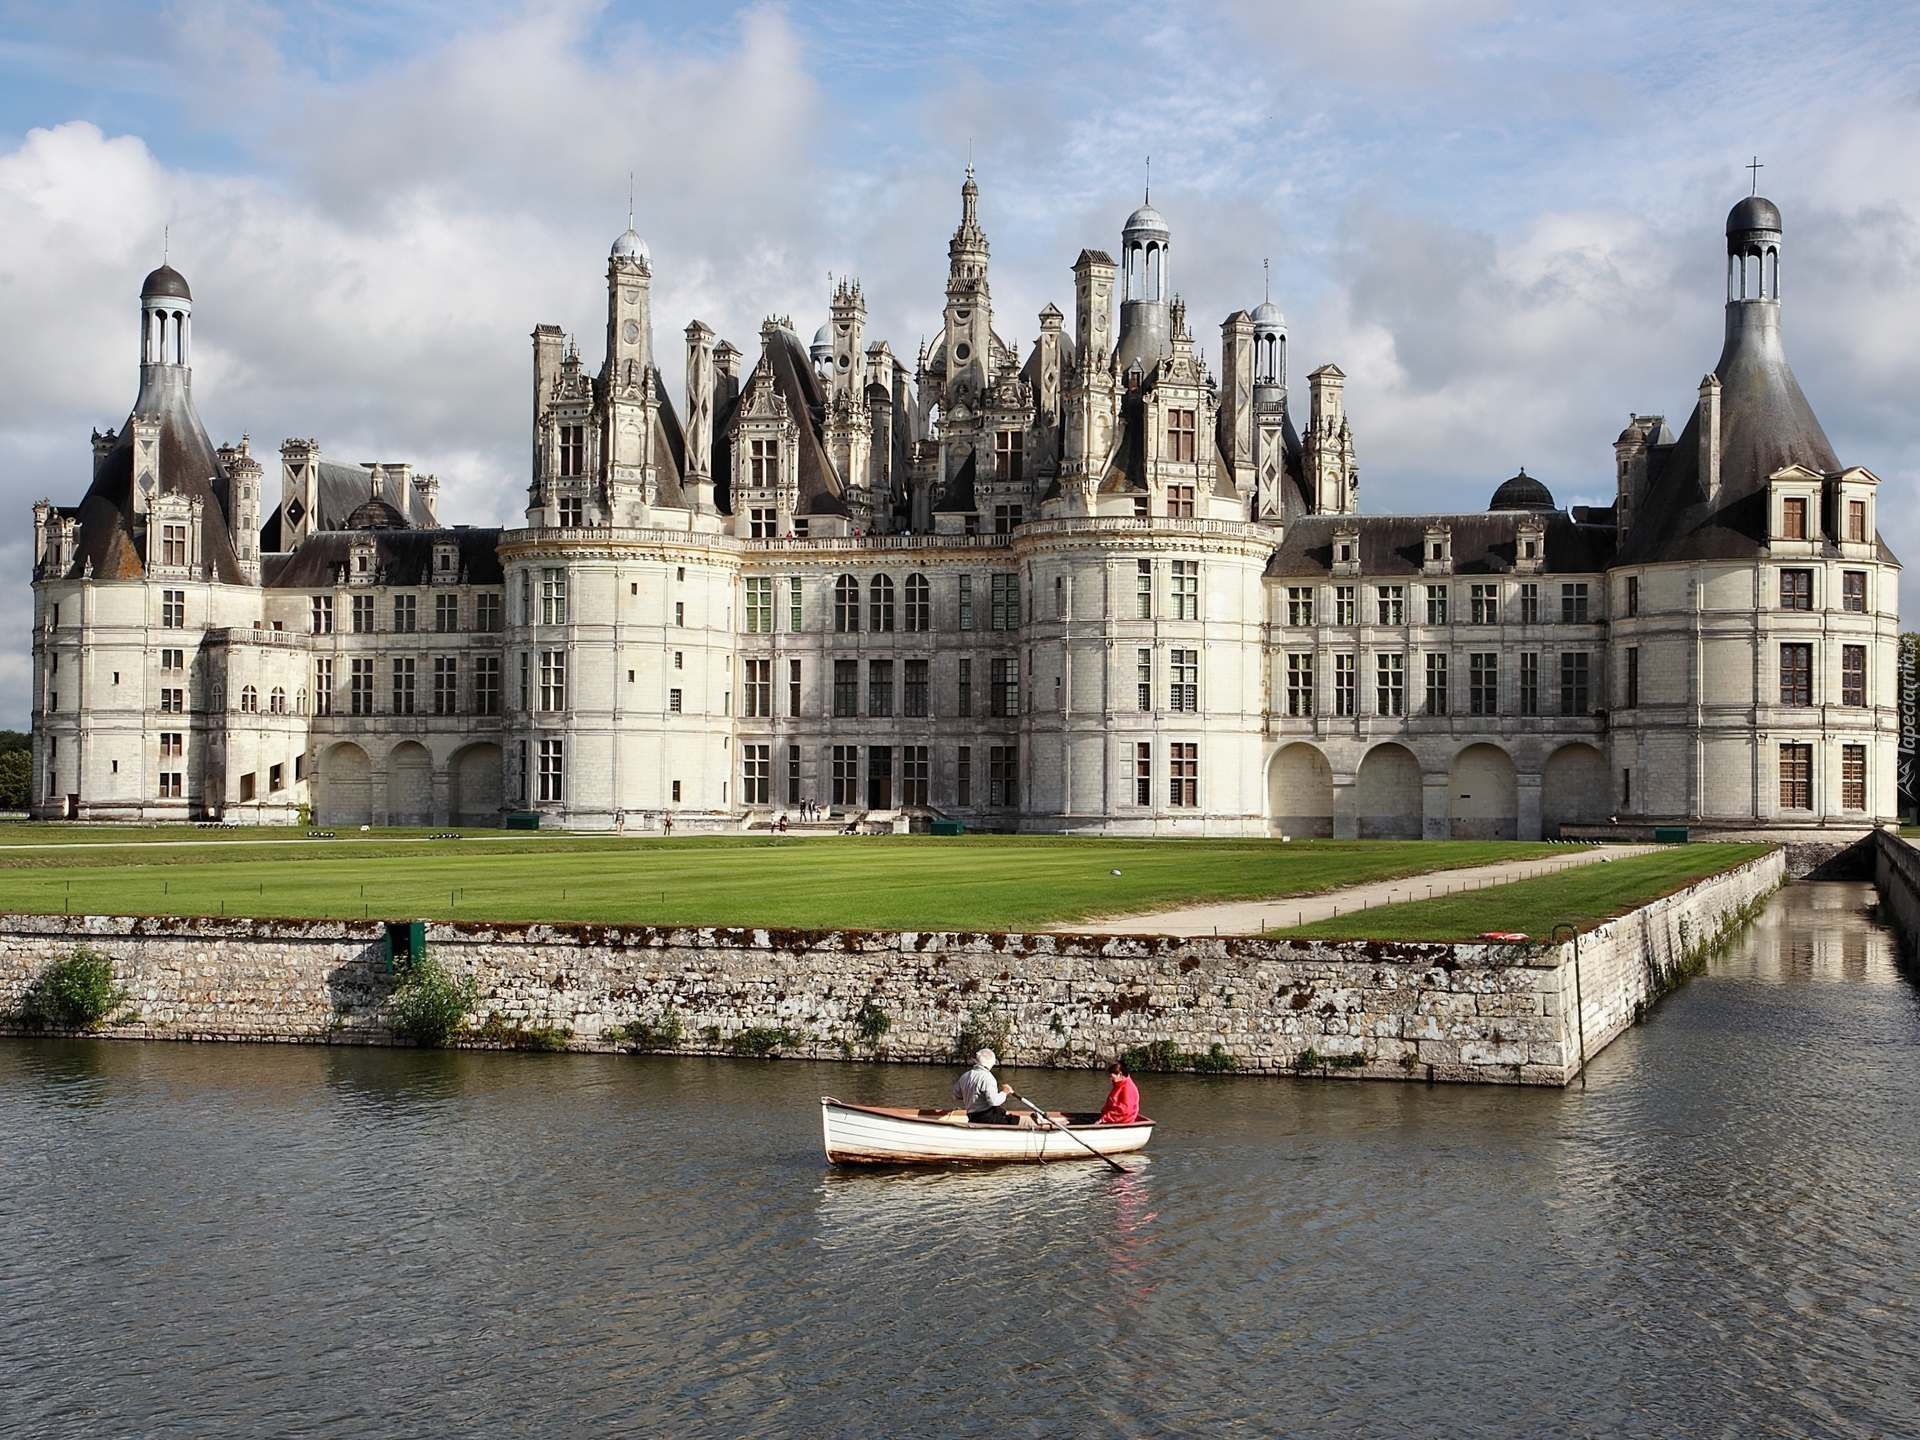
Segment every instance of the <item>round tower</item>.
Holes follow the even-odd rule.
[[[1286,355],[1287,333],[1284,315],[1268,298],[1251,312],[1254,331],[1254,382],[1257,398],[1263,401],[1277,398],[1287,385]]]
[[[141,365],[167,365],[185,367],[190,364],[191,292],[184,276],[169,265],[164,264],[146,276],[141,292],[142,344]]]
[[[1170,229],[1161,214],[1150,205],[1150,197],[1129,216],[1121,232],[1121,310],[1120,335],[1116,352],[1117,368],[1124,373],[1137,365],[1144,371],[1149,371],[1171,352],[1169,255],[1171,239]]]

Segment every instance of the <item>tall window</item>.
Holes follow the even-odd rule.
[[[530,656],[528,652],[521,652],[519,656],[518,693],[518,709],[523,712],[531,709],[531,685]],[[677,704],[670,707],[677,711]]]
[[[766,718],[771,716],[771,659],[746,659],[743,665],[743,718]]]
[[[1197,807],[1198,759],[1198,744],[1176,742],[1169,745],[1169,805],[1177,807]]]
[[[838,718],[852,717],[858,715],[858,666],[855,660],[834,660],[833,665],[833,715]]]
[[[1469,588],[1470,621],[1474,624],[1497,624],[1499,619],[1499,586],[1495,584],[1473,584]]]
[[[789,630],[798,633],[804,630],[803,584],[799,576],[789,578]]]
[[[458,714],[458,664],[457,657],[434,657],[433,666],[433,689],[432,696],[433,714],[443,716]]]
[[[459,598],[457,594],[443,593],[435,596],[435,632],[440,633],[458,632],[458,612]]]
[[[584,425],[560,425],[559,429],[560,475],[567,477],[576,477],[585,474],[586,429]]]
[[[991,660],[990,683],[990,714],[995,717],[1008,718],[1020,715],[1020,685],[1017,660],[1010,658],[995,658]]]
[[[1780,604],[1781,609],[1808,611],[1812,610],[1812,571],[1808,569],[1784,569],[1779,572]]]
[[[259,708],[257,688],[251,685],[247,685],[242,688],[239,708],[244,713],[257,713]]]
[[[1842,650],[1841,680],[1842,706],[1863,707],[1867,704],[1867,651],[1864,645],[1843,645]]]
[[[684,713],[684,699],[682,687],[669,688],[667,700],[667,712],[674,714]],[[525,657],[523,655],[523,682],[524,676]],[[523,683],[523,696],[525,687]]]
[[[802,798],[801,751],[799,745],[788,745],[787,750],[787,803],[791,806],[799,806]]]
[[[1023,461],[1024,437],[1023,432],[1016,430],[1003,430],[996,433],[994,439],[994,478],[998,482],[1017,483],[1023,479]]]
[[[562,528],[580,528],[583,524],[584,501],[578,497],[561,497],[558,502],[558,523]]]
[[[1288,653],[1287,658],[1286,679],[1287,715],[1294,717],[1309,717],[1313,715],[1313,655],[1309,653]]]
[[[335,680],[335,662],[332,657],[316,659],[314,667],[314,714],[323,716],[333,714],[333,695]]]
[[[1170,656],[1169,675],[1169,710],[1192,712],[1197,711],[1198,677],[1198,651],[1193,649],[1173,649]]]
[[[1021,607],[1018,574],[996,573],[991,578],[991,629],[998,631],[1019,629]]]
[[[1857,571],[1843,571],[1842,576],[1842,587],[1843,609],[1849,612],[1864,613],[1866,609],[1867,572]]]
[[[414,633],[417,629],[417,597],[410,594],[398,594],[393,597],[393,629],[395,633]]]
[[[1017,745],[989,747],[989,804],[996,806],[1014,806],[1018,804]]]
[[[749,524],[749,538],[773,539],[778,537],[778,516],[776,507],[750,507],[748,512]]]
[[[350,661],[350,713],[357,716],[374,714],[374,662],[372,658],[355,658]]]
[[[1356,712],[1357,695],[1356,672],[1356,656],[1350,654],[1334,655],[1334,713],[1339,716],[1353,716]]]
[[[394,657],[392,664],[392,691],[393,695],[392,714],[397,715],[409,715],[415,713],[416,660],[412,657]]]
[[[958,576],[958,612],[959,628],[964,631],[974,630],[973,591],[973,576],[966,574]]]
[[[1443,625],[1447,623],[1448,591],[1446,586],[1427,586],[1426,591],[1426,624],[1431,625]]]
[[[1378,653],[1376,657],[1376,694],[1377,713],[1383,716],[1399,716],[1405,713],[1405,691],[1404,657],[1397,653]]]
[[[177,590],[162,590],[161,623],[163,628],[179,629],[184,627],[185,592]]]
[[[1290,626],[1310,626],[1314,624],[1314,592],[1312,587],[1288,587],[1287,622]]]
[[[1630,575],[1625,578],[1624,608],[1627,618],[1637,617],[1639,613],[1639,576]]]
[[[1334,603],[1334,624],[1340,626],[1351,626],[1357,624],[1357,587],[1349,585],[1335,586]]]
[[[1590,712],[1589,669],[1589,655],[1585,652],[1566,652],[1560,656],[1561,674],[1560,714],[1565,715],[1585,715]]]
[[[773,580],[769,577],[748,577],[745,582],[745,620],[747,633],[771,633],[773,629]]]
[[[835,581],[834,598],[834,622],[836,633],[853,633],[859,630],[861,602],[860,586],[857,578],[851,575],[842,575]]]
[[[741,746],[742,772],[741,803],[746,806],[770,804],[771,780],[771,747],[763,744],[745,744]]]
[[[1176,463],[1194,463],[1196,451],[1196,411],[1188,409],[1170,409],[1167,413],[1167,460]]]
[[[1143,712],[1149,712],[1153,709],[1152,696],[1152,649],[1145,647],[1139,647],[1136,652],[1136,672],[1137,708]]]
[[[539,743],[539,800],[548,802],[561,801],[564,797],[564,741],[558,738],[542,738]]]
[[[1539,715],[1539,653],[1529,652],[1519,655],[1518,708],[1521,715]]]
[[[1864,810],[1866,806],[1866,746],[1859,744],[1848,744],[1842,746],[1841,807],[1848,810]]]
[[[185,713],[185,687],[161,687],[159,696],[161,713]],[[371,667],[372,661],[364,662]],[[367,713],[371,713],[370,707]]]
[[[869,584],[869,628],[875,633],[892,633],[895,628],[895,603],[896,587],[891,577],[880,575],[873,578]]]
[[[567,624],[567,582],[566,571],[561,568],[544,568],[541,573],[540,596],[540,623],[547,625]]]
[[[1152,782],[1152,748],[1149,742],[1136,742],[1134,746],[1133,765],[1133,775],[1136,805],[1149,808],[1153,803]]]
[[[1443,716],[1448,714],[1448,656],[1444,653],[1432,652],[1425,655],[1425,714],[1432,716]]]
[[[926,575],[916,573],[908,577],[905,584],[904,627],[907,632],[924,633],[931,630],[930,584]]]
[[[159,738],[160,754],[163,759],[178,759],[184,756],[184,732],[161,732]]]
[[[1561,587],[1561,623],[1587,623],[1589,618],[1589,601],[1588,584],[1583,583],[1563,583]]]
[[[957,664],[956,715],[967,717],[973,715],[972,674],[972,663],[970,658],[960,658]]]
[[[1802,497],[1788,497],[1782,500],[1781,521],[1781,538],[1791,540],[1805,540],[1807,536],[1807,500]]]
[[[1068,608],[1064,581],[1064,577],[1056,576],[1054,582],[1055,616],[1059,619],[1068,618]]]
[[[909,718],[924,718],[928,715],[929,693],[929,662],[924,659],[909,659],[904,662],[902,701],[902,714]]]
[[[504,597],[501,593],[485,592],[475,596],[474,630],[485,633],[498,633],[504,630]]]
[[[1150,560],[1136,560],[1135,618],[1148,619],[1152,617],[1152,568]]]
[[[777,485],[779,477],[779,443],[777,439],[753,439],[749,443],[751,485],[758,488],[767,488]]]
[[[907,746],[902,749],[902,765],[900,805],[925,807],[929,804],[930,778],[929,749],[925,746]]]
[[[1009,534],[1023,523],[1023,507],[1018,504],[1002,504],[994,506],[995,534]]]
[[[1534,582],[1524,582],[1519,587],[1519,622],[1528,625],[1541,623],[1540,592],[1539,584]]]
[[[1808,643],[1789,643],[1780,645],[1780,704],[1791,706],[1809,706],[1813,703],[1812,690],[1812,646]]]
[[[1630,647],[1625,651],[1624,704],[1627,709],[1637,708],[1639,704],[1639,647]]]
[[[1469,656],[1469,710],[1472,715],[1497,715],[1499,711],[1498,690],[1498,652],[1471,652]]]
[[[188,564],[187,551],[187,533],[185,524],[168,523],[162,526],[162,563],[167,566],[184,566]]]
[[[540,709],[544,712],[556,712],[565,710],[567,706],[566,689],[566,652],[559,650],[540,651]]]
[[[1195,486],[1189,485],[1170,484],[1166,488],[1167,514],[1168,518],[1183,519],[1191,519],[1195,517]]]
[[[836,745],[831,748],[830,765],[830,801],[836,805],[858,805],[857,762],[858,746]]]
[[[1847,505],[1846,538],[1849,542],[1862,543],[1866,541],[1866,503],[1861,500],[1848,500]]]
[[[873,717],[891,717],[894,712],[894,669],[892,660],[873,660],[869,662],[868,687],[868,714]]]
[[[1173,620],[1198,620],[1198,561],[1172,561],[1169,582],[1169,601]]]
[[[329,634],[334,632],[334,605],[332,596],[313,596],[311,600],[311,632],[317,634]]]
[[[788,661],[789,715],[797,717],[802,714],[803,693],[802,688],[802,660],[792,659]]]
[[[1808,744],[1787,743],[1780,746],[1780,805],[1782,809],[1809,810],[1813,809],[1812,788],[1812,747]]]
[[[483,716],[494,716],[500,714],[501,698],[501,662],[499,656],[482,656],[475,659],[474,666],[474,713]]]
[[[1382,625],[1398,626],[1404,624],[1404,586],[1376,586],[1377,622]]]

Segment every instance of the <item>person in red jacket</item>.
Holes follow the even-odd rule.
[[[1112,1061],[1108,1068],[1110,1088],[1103,1110],[1097,1114],[1079,1114],[1071,1117],[1072,1123],[1089,1124],[1130,1124],[1138,1121],[1140,1114],[1140,1096],[1125,1059]]]

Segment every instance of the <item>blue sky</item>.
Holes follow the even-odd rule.
[[[677,332],[698,317],[750,351],[764,314],[823,320],[830,272],[862,278],[874,334],[908,357],[934,326],[968,144],[979,170],[999,333],[1025,343],[1047,301],[1070,310],[1069,264],[1082,246],[1112,248],[1151,155],[1155,202],[1174,226],[1173,279],[1210,354],[1224,314],[1259,300],[1264,258],[1291,329],[1296,373],[1331,360],[1347,371],[1366,510],[1473,508],[1522,463],[1567,502],[1608,498],[1612,440],[1633,410],[1682,417],[1720,345],[1721,224],[1759,154],[1762,187],[1786,213],[1787,340],[1795,369],[1844,462],[1868,465],[1887,485],[1880,518],[1899,553],[1920,552],[1920,437],[1920,11],[1887,5],[1534,5],[1485,0],[1252,3],[643,5],[452,3],[0,3],[0,306],[14,337],[0,352],[0,500],[23,523],[0,528],[0,568],[23,588],[0,622],[0,725],[25,723],[25,511],[42,494],[70,504],[86,487],[90,428],[121,424],[134,391],[135,292],[170,226],[173,258],[196,288],[196,398],[215,438],[313,436],[340,460],[407,459],[442,476],[444,516],[477,522],[513,520],[524,501],[530,328],[555,320],[596,353],[605,247],[625,224],[628,171],[655,262],[656,330],[664,370],[677,373]]]

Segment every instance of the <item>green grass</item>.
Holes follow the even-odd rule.
[[[1544,876],[1438,898],[1382,906],[1270,933],[1291,938],[1364,939],[1412,941],[1456,941],[1473,939],[1486,932],[1521,932],[1538,941],[1547,941],[1556,925],[1567,923],[1585,929],[1714,874],[1767,853],[1769,845],[1715,843],[1669,847],[1649,853],[1575,867]]]
[[[638,839],[527,836],[430,844],[384,841],[343,834],[336,840],[250,847],[242,856],[190,847],[0,850],[0,910],[16,912],[555,921],[831,928],[1015,930],[1103,914],[1132,913],[1183,904],[1311,893],[1344,884],[1555,853],[1565,847],[1497,842],[1139,841],[1006,836]]]

